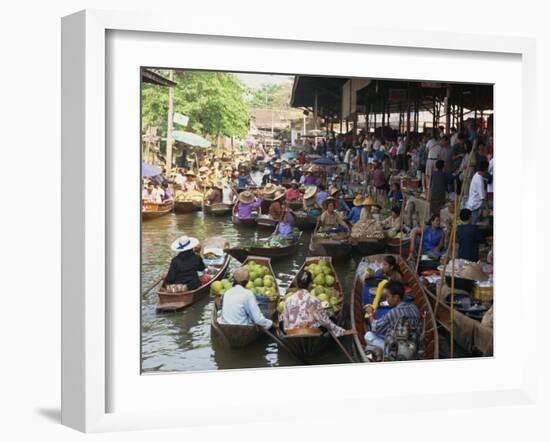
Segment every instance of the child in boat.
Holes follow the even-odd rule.
[[[394,256],[389,255],[385,256],[382,262],[382,268],[375,273],[375,277],[378,278],[391,279],[389,280],[401,281],[402,277],[396,260]]]
[[[313,279],[311,273],[307,271],[302,271],[298,276],[297,280],[298,290],[286,299],[284,305],[284,309],[281,316],[283,330],[286,334],[295,329],[314,328],[318,328],[322,326],[332,331],[336,336],[351,335],[356,333],[354,329],[347,330],[336,325],[330,318],[327,312],[324,308],[320,300],[308,291]]]

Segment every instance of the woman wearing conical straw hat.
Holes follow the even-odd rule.
[[[247,190],[239,194],[238,210],[237,215],[239,219],[250,219],[252,216],[252,211],[260,207],[261,205],[262,199],[255,196],[251,191]]]
[[[200,280],[197,272],[205,269],[204,263],[201,257],[193,250],[199,245],[199,241],[195,238],[184,235],[174,241],[171,246],[172,250],[179,253],[172,260],[165,280],[166,284],[183,284],[187,286],[188,290],[194,290],[200,286]]]

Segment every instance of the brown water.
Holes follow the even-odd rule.
[[[155,309],[158,298],[153,290],[142,297],[142,370],[146,372],[189,371],[301,365],[294,358],[266,337],[243,349],[227,348],[211,339],[210,319],[214,300],[208,297],[184,310],[172,313],[157,313]],[[142,286],[145,291],[168,270],[170,261],[174,254],[169,247],[172,241],[184,234],[203,239],[213,236],[224,236],[232,245],[246,243],[251,240],[268,236],[270,231],[234,227],[229,216],[215,217],[199,212],[189,214],[171,214],[142,223]],[[271,263],[281,290],[287,288],[309,253],[310,232],[304,232],[298,254]],[[345,311],[349,312],[349,300],[356,264],[350,257],[334,264],[345,293],[346,302]],[[315,364],[348,363],[347,359],[335,344],[311,362]],[[240,264],[232,257],[229,270]],[[349,350],[351,339],[347,337],[342,340]]]

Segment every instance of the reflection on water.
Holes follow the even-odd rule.
[[[212,299],[208,297],[180,312],[168,313],[157,313],[155,309],[158,298],[153,289],[142,297],[142,369],[147,372],[164,371],[188,371],[242,368],[288,366],[299,365],[295,359],[267,337],[263,337],[246,348],[238,349],[227,348],[210,336],[210,320],[213,306]],[[213,236],[222,236],[235,245],[266,236],[271,232],[254,229],[234,228],[229,215],[225,217],[214,217],[198,212],[190,214],[171,214],[142,223],[142,286],[144,291],[159,279],[161,274],[167,271],[171,259],[174,255],[169,246],[179,236],[185,234],[203,239]],[[308,254],[310,232],[304,232],[301,239],[302,245],[296,255],[272,263],[280,288],[284,289],[289,285]],[[355,264],[351,258],[334,264],[344,289],[347,304],[353,280]],[[317,364],[344,363],[348,361],[334,344],[313,362]],[[230,264],[230,270],[240,264],[233,258]]]

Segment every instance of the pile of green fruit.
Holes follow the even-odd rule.
[[[228,279],[223,279],[218,281],[214,281],[211,285],[211,294],[215,296],[219,296],[223,295],[226,291],[232,287],[233,287],[233,282]]]
[[[336,281],[335,277],[328,261],[323,260],[319,260],[318,263],[314,263],[306,266],[304,269],[312,274],[313,279],[313,283],[311,287],[310,292],[318,298],[329,311],[336,312],[339,308],[340,300],[338,291],[333,287]]]
[[[268,298],[270,301],[274,301],[278,299],[279,295],[276,284],[275,279],[267,266],[251,261],[244,266],[249,271],[249,281],[246,286],[246,288],[252,291],[256,296]]]

